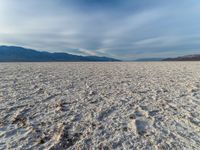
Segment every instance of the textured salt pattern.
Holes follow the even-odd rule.
[[[161,62],[159,63],[20,63],[16,64],[12,63],[4,63],[0,64],[0,149],[107,149],[182,149],[200,149],[200,62]]]

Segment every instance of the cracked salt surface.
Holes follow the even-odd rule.
[[[200,149],[200,62],[168,62],[146,63],[125,63],[122,62],[118,63],[0,63],[0,149],[107,149],[191,149]]]

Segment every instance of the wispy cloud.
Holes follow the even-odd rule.
[[[193,0],[189,1],[185,0],[181,1],[175,0],[164,1],[156,0],[151,1],[147,0],[136,1],[130,0],[125,1],[121,0],[114,0],[108,1],[104,0],[100,1],[96,0],[71,0],[67,1],[63,0],[22,0],[18,1],[14,0],[0,0],[0,44],[5,44],[23,46],[27,47],[52,51],[62,51],[84,55],[102,55],[125,59],[133,59],[147,57],[151,57],[174,56],[188,53],[199,52],[200,40],[199,20],[200,14],[200,2]]]

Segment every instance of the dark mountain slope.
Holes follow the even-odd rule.
[[[197,54],[193,55],[188,55],[174,58],[168,58],[162,60],[164,61],[200,61],[200,54]]]
[[[52,53],[40,51],[33,50],[31,49],[27,49],[22,47],[10,46],[0,46],[0,62],[40,62],[59,61],[121,61],[113,58],[104,57],[92,56],[82,56],[74,55],[66,53]]]

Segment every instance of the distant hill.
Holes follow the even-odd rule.
[[[164,58],[143,58],[135,60],[136,61],[160,61]]]
[[[200,54],[197,54],[193,55],[188,55],[174,58],[168,58],[162,60],[164,61],[200,61]]]
[[[10,46],[0,46],[0,62],[51,62],[56,61],[61,62],[70,61],[68,62],[77,61],[121,61],[116,59],[107,57],[89,56],[82,56],[74,55],[66,53],[53,53],[41,51],[39,51],[31,49],[27,49],[22,47]]]

